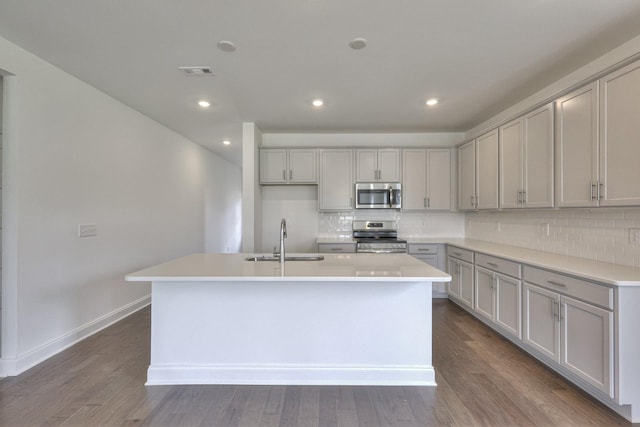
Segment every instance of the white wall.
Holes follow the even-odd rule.
[[[240,237],[228,232],[226,223],[217,225],[211,219],[225,218],[238,207],[239,171],[208,151],[5,40],[0,38],[0,67],[16,76],[5,77],[5,189],[3,288],[4,299],[1,374],[16,374],[94,331],[147,303],[150,289],[148,284],[123,282],[124,274],[176,257],[205,249],[205,220],[208,249],[228,248],[237,252]],[[76,237],[79,223],[97,223],[98,236],[84,238]],[[223,192],[218,187],[221,172],[238,180],[225,180]]]

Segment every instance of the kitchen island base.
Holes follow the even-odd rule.
[[[435,374],[432,364],[432,320],[431,299],[432,285],[430,281],[406,281],[376,277],[370,280],[346,281],[322,280],[216,281],[152,281],[152,300],[151,362],[146,385],[185,384],[410,385],[435,386]]]

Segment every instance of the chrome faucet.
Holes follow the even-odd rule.
[[[279,260],[280,264],[284,264],[285,260],[285,246],[284,239],[287,237],[286,220],[284,217],[281,221],[280,228],[280,243]]]

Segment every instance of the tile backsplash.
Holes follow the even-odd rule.
[[[352,220],[393,220],[398,222],[398,232],[400,237],[464,237],[465,214],[453,212],[401,212],[393,210],[383,210],[361,211],[332,212],[322,212],[318,214],[318,229],[319,237],[344,237],[352,235]]]
[[[466,214],[466,237],[548,252],[631,266],[640,267],[640,245],[630,243],[629,228],[640,228],[640,208],[631,209],[601,208],[599,209],[579,209],[538,211],[474,212]]]

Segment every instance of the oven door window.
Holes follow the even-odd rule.
[[[374,190],[371,189],[367,190],[362,190],[358,191],[358,204],[361,205],[384,206],[390,205],[389,194],[389,190]]]

